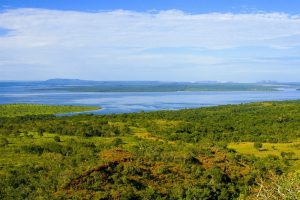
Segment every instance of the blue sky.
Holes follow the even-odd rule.
[[[295,14],[299,13],[300,3],[298,0],[254,0],[87,0],[41,0],[27,0],[23,1],[19,0],[1,0],[2,8],[17,8],[24,7],[41,8],[65,10],[90,11],[109,10],[121,9],[132,10],[142,12],[152,10],[162,10],[177,9],[185,12],[192,13],[223,12],[234,12],[234,13],[259,11],[270,12],[283,12]]]
[[[263,80],[294,81],[299,81],[300,73],[300,1],[296,0],[274,0],[271,4],[269,0],[210,0],[163,1],[113,0],[108,1],[50,0],[37,1],[4,0],[0,1],[0,80],[39,80],[51,78],[75,78],[99,80],[150,80],[173,81],[198,81],[209,80],[251,82]]]

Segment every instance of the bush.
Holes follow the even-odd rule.
[[[55,136],[54,139],[54,141],[59,142],[61,142],[61,140],[59,136]]]
[[[8,145],[9,143],[9,141],[5,138],[1,138],[0,143],[0,147],[4,147]]]
[[[116,147],[120,146],[120,145],[124,144],[123,140],[121,138],[117,138],[113,140],[112,145]]]
[[[38,129],[38,131],[37,131],[39,136],[42,137],[44,134],[44,130],[42,129]]]
[[[44,151],[44,148],[40,146],[36,145],[29,145],[27,146],[23,146],[22,149],[23,150],[28,153],[37,154],[41,155]]]
[[[263,147],[263,144],[259,142],[255,142],[254,144],[254,148],[259,149]]]
[[[300,172],[296,172],[288,175],[280,176],[273,175],[268,181],[262,180],[258,183],[259,187],[255,189],[259,191],[254,191],[253,194],[255,194],[255,199],[259,199],[257,200],[264,199],[300,199]],[[248,199],[252,199],[251,197]]]

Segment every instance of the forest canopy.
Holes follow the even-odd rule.
[[[281,193],[295,197],[299,197],[297,189],[300,184],[299,172],[300,168],[300,101],[285,101],[283,102],[267,102],[211,107],[173,111],[162,111],[125,114],[98,115],[84,114],[69,116],[56,116],[55,113],[83,111],[97,108],[93,107],[31,105],[16,104],[12,105],[0,105],[0,162],[0,199],[7,199],[134,199],[236,199],[240,198],[261,199],[269,195],[280,197]],[[276,194],[278,184],[285,190]],[[294,180],[293,185],[289,184],[286,179]],[[259,189],[261,185],[265,186],[263,190]],[[273,180],[277,181],[277,185],[273,184]]]

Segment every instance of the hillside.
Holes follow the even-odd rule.
[[[300,184],[299,169],[300,147],[300,101],[287,101],[283,102],[268,102],[233,105],[174,111],[164,111],[115,115],[85,115],[65,116],[61,117],[34,112],[35,105],[28,106],[34,110],[26,115],[20,116],[16,111],[10,112],[5,105],[0,105],[0,110],[6,110],[6,114],[1,113],[0,122],[1,145],[0,143],[0,199],[7,199],[129,199],[260,199],[283,194],[292,199],[300,198],[298,191]],[[293,185],[289,184],[288,180],[293,180]],[[277,192],[278,184],[281,189]]]

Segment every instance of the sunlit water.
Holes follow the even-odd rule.
[[[104,109],[90,112],[89,113],[101,114],[116,113],[126,113],[144,111],[167,110],[173,110],[187,108],[191,108],[229,104],[235,104],[251,102],[277,100],[291,100],[300,99],[300,91],[292,90],[293,89],[274,92],[251,92],[247,91],[241,92],[147,92],[143,93],[131,92],[106,93],[86,92],[70,92],[44,91],[32,90],[28,87],[2,87],[0,90],[0,104],[17,103],[57,104],[70,105],[93,105],[100,106]]]

